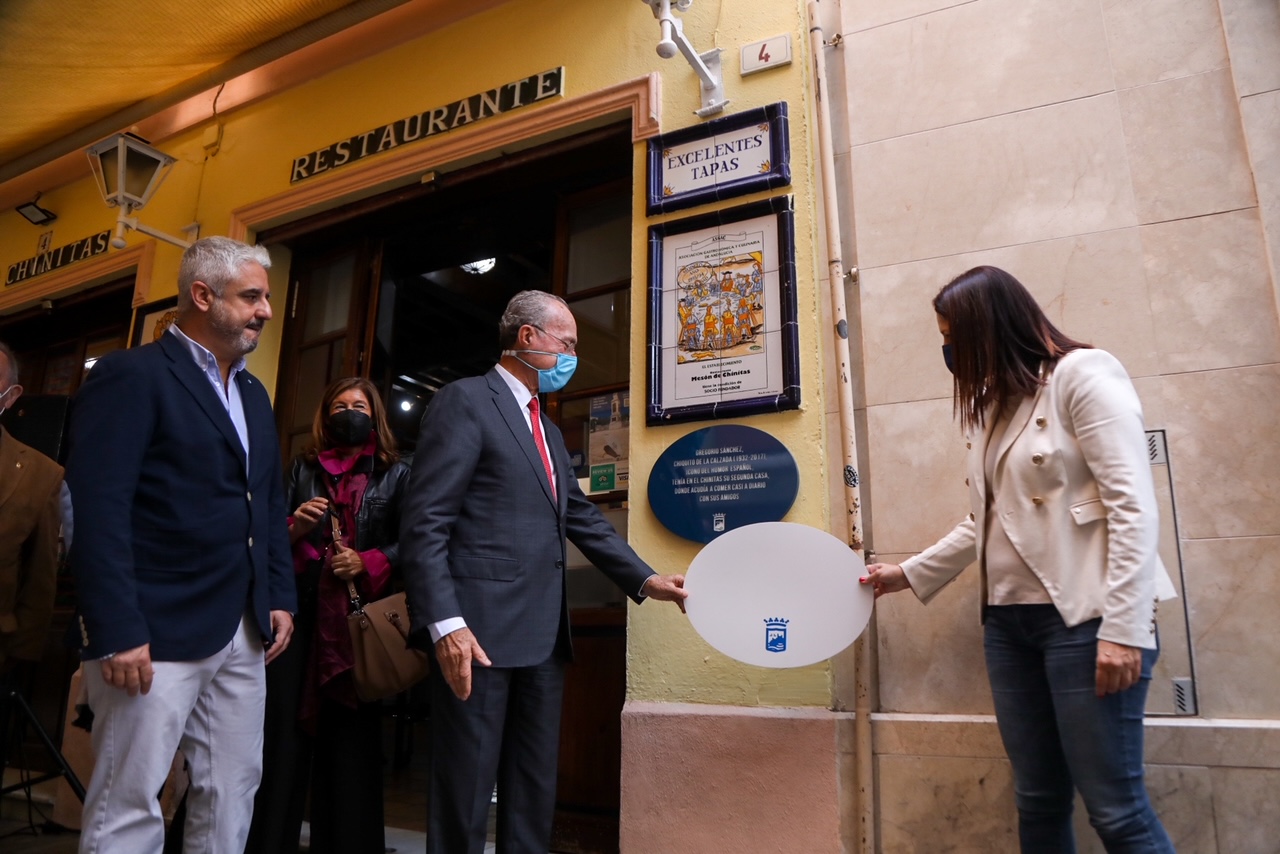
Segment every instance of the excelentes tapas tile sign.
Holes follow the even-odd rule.
[[[109,245],[110,231],[108,230],[41,253],[37,255],[10,265],[7,270],[5,285],[9,287],[31,278],[44,274],[87,258],[106,252]]]
[[[664,134],[648,141],[648,184],[647,215],[652,216],[790,184],[789,122],[787,104],[780,102]]]
[[[336,142],[293,159],[290,183],[295,183],[356,162],[366,157],[393,149],[405,144],[430,138],[467,125],[563,94],[564,86],[564,67],[558,67],[440,106],[395,121]]]

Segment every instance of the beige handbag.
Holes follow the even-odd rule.
[[[362,702],[375,702],[406,690],[427,676],[429,670],[429,659],[426,653],[409,647],[407,643],[410,626],[406,596],[403,592],[363,605],[353,583],[347,582],[352,609],[347,618],[354,658],[354,681],[357,695]]]
[[[364,605],[354,584],[347,580],[351,610],[347,617],[354,659],[354,682],[358,698],[364,702],[375,702],[401,693],[426,677],[429,671],[429,659],[426,653],[409,647],[407,641],[410,625],[406,594],[402,592]],[[330,517],[333,540],[339,542],[342,536],[337,517]]]

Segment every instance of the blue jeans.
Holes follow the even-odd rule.
[[[1127,690],[1100,698],[1095,693],[1097,633],[1101,620],[1095,619],[1069,629],[1053,604],[991,606],[986,612],[984,648],[999,729],[1014,772],[1021,850],[1026,854],[1074,854],[1075,846],[1072,828],[1073,788],[1079,788],[1092,824],[1109,854],[1172,854],[1174,848],[1150,804],[1143,780],[1143,711],[1157,650],[1143,651],[1142,678]]]

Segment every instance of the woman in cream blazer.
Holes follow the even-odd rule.
[[[1025,288],[1011,275],[994,267],[977,267],[954,279],[934,298],[947,366],[955,373],[955,407],[967,434],[970,513],[947,536],[901,565],[872,564],[863,580],[880,595],[910,588],[925,604],[974,561],[982,574],[984,646],[998,724],[1014,770],[1022,852],[1074,852],[1071,818],[1074,789],[1080,790],[1092,824],[1109,852],[1173,852],[1172,846],[1152,808],[1143,783],[1142,726],[1147,687],[1158,650],[1155,616],[1158,601],[1174,597],[1174,588],[1157,554],[1158,515],[1139,400],[1126,371],[1112,355],[1068,338],[1051,324]]]

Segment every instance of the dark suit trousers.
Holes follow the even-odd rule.
[[[560,721],[566,664],[555,654],[545,663],[525,668],[487,668],[473,664],[471,696],[464,702],[457,699],[435,666],[431,672],[431,758],[427,854],[484,854],[488,811],[495,781],[498,789],[497,854],[548,854],[555,801]]]
[[[310,795],[311,853],[320,854],[383,854],[384,830],[381,703],[362,703],[353,709],[323,696],[318,697],[314,737],[303,732],[297,718],[314,629],[314,602],[308,610],[299,610],[293,642],[267,669],[267,699],[265,715],[263,777],[258,790],[246,854],[296,854],[309,791]]]

